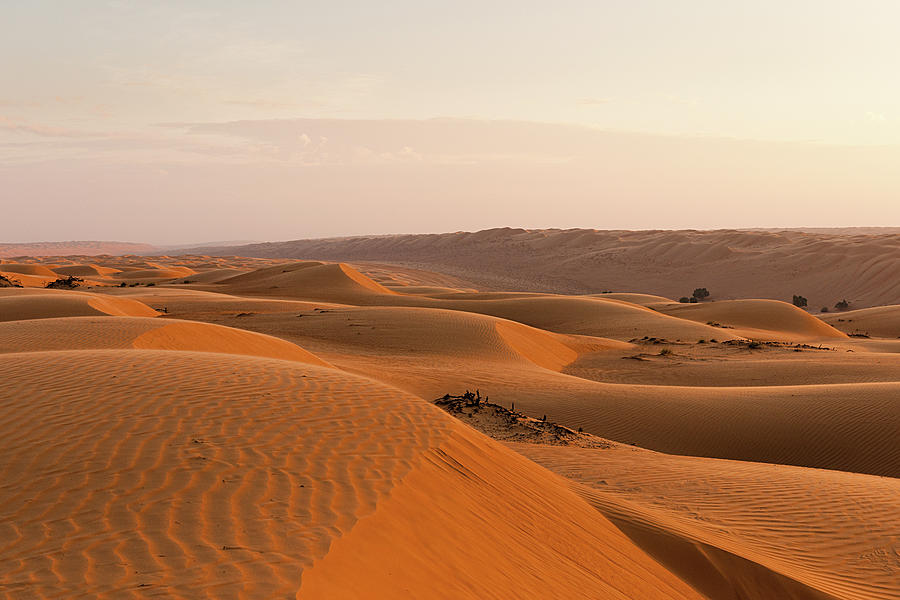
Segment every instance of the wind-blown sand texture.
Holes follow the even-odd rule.
[[[900,354],[895,305],[819,316],[776,300],[746,299],[683,304],[639,286],[633,292],[566,295],[545,292],[479,291],[472,280],[407,266],[196,256],[169,257],[112,256],[20,257],[7,265],[26,288],[0,288],[0,598],[513,598],[880,599],[900,598]],[[432,405],[435,398],[476,388],[531,423],[527,428],[505,418],[459,420]],[[73,290],[46,290],[43,282],[70,275],[85,279]]]

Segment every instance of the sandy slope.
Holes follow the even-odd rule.
[[[614,598],[697,598],[701,597],[647,556],[550,473],[466,428],[411,395],[331,369],[271,359],[166,351],[87,350],[0,355],[2,431],[0,477],[0,564],[0,592],[6,597],[58,597],[63,594],[100,598],[140,597],[149,593],[178,598],[272,598],[355,598],[376,597],[493,598],[521,597]]]
[[[900,597],[900,480],[866,475],[753,463],[664,455],[626,447],[603,450],[513,444],[516,450],[557,472],[587,486],[578,491],[666,564],[715,599],[817,598],[889,599]]]
[[[531,230],[504,228],[473,232],[302,240],[203,250],[207,253],[277,258],[355,261],[375,261],[414,264],[497,289],[532,290],[572,293],[627,292],[638,291],[673,298],[690,295],[695,287],[707,287],[715,298],[768,298],[789,301],[794,293],[808,297],[811,307],[831,306],[844,297],[860,307],[900,303],[900,236],[893,232],[884,233],[725,230],[709,231],[669,231]]]
[[[278,338],[212,324],[138,317],[109,317],[74,317],[11,321],[0,323],[0,353],[29,352],[51,350],[117,349],[147,349],[174,350],[239,354],[289,360],[324,366],[331,366],[304,349]]]
[[[228,293],[261,294],[345,302],[361,301],[372,295],[388,295],[395,294],[391,290],[360,274],[349,266],[342,264],[327,264],[315,262],[301,262],[272,266],[216,282]]]
[[[707,323],[713,322],[734,327],[743,335],[749,334],[753,337],[773,337],[777,339],[799,339],[814,340],[843,339],[846,335],[819,319],[788,303],[772,300],[733,300],[729,301],[707,302],[692,304],[681,304],[655,305],[660,312],[685,319]]]
[[[125,316],[156,316],[157,312],[143,303],[127,298],[116,298],[88,292],[61,290],[7,289],[0,290],[0,321],[9,321],[73,316],[91,316],[102,315]]]
[[[849,334],[860,334],[873,337],[900,339],[900,305],[891,305],[824,315],[820,318],[837,329]]]

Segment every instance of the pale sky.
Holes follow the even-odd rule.
[[[638,228],[900,225],[900,3],[893,1],[833,1],[433,2],[23,1],[0,0],[0,208],[5,219],[1,242],[67,239],[108,239],[170,243],[231,239],[275,240],[348,234],[469,230],[495,226]]]

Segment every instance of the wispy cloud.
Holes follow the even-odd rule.
[[[581,106],[594,106],[606,104],[612,102],[612,98],[602,97],[585,97],[577,99],[576,103]]]
[[[46,125],[17,121],[6,117],[0,116],[0,131],[29,134],[46,137],[75,138],[84,138],[101,137],[105,134],[94,132],[76,130]]]

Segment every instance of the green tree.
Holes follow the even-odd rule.
[[[699,301],[706,299],[710,295],[709,291],[705,288],[698,288],[693,291],[692,296]]]

